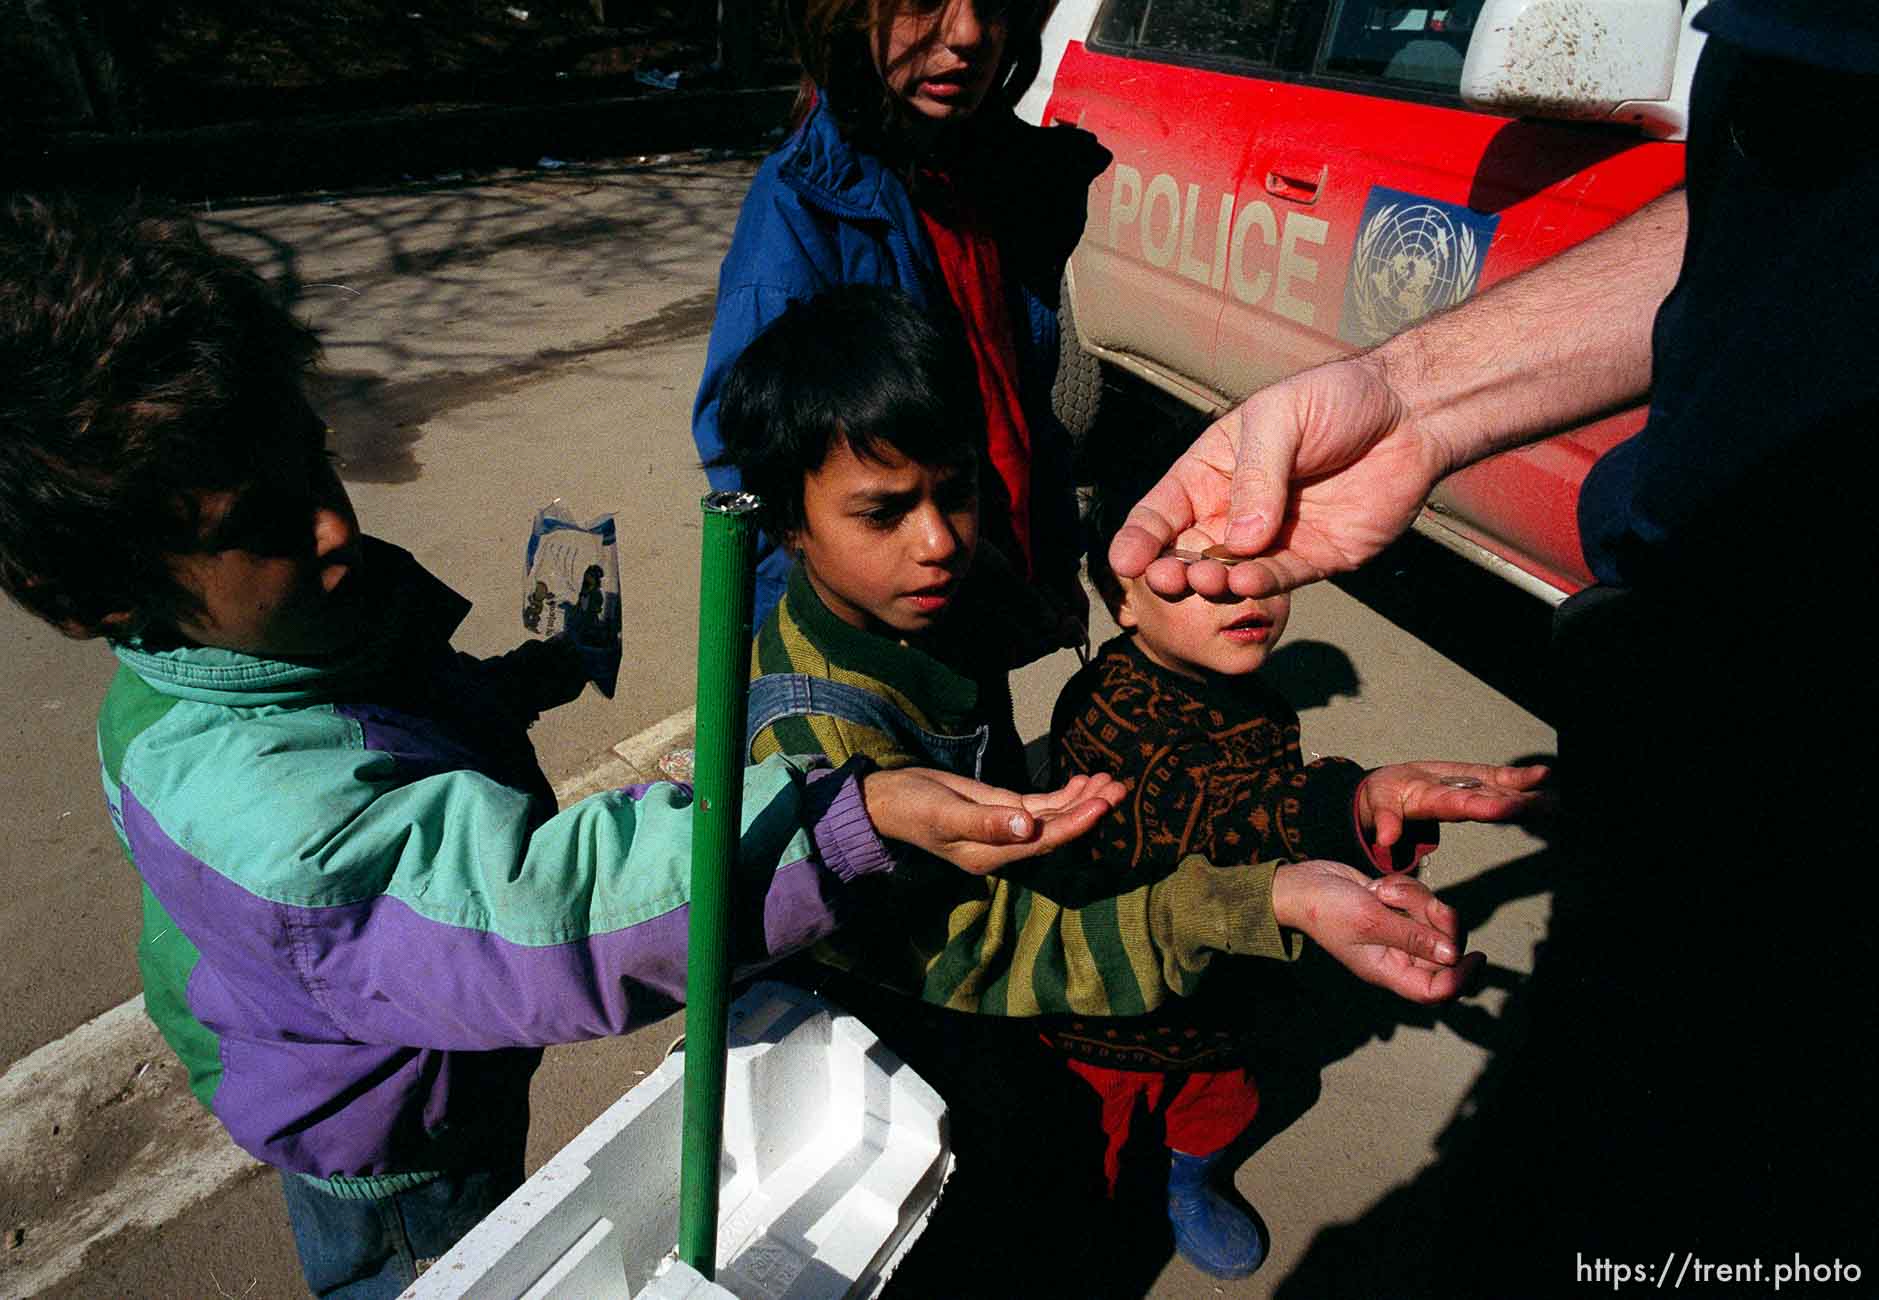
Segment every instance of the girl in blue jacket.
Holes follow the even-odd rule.
[[[1090,134],[1071,128],[1037,129],[1019,121],[1010,108],[1036,71],[1047,4],[1030,0],[793,0],[790,14],[804,75],[791,136],[761,167],[746,197],[720,275],[716,314],[694,416],[694,440],[707,464],[722,452],[717,407],[725,374],[746,345],[789,305],[840,284],[867,283],[900,289],[922,307],[954,307],[972,344],[987,425],[982,486],[986,534],[1064,621],[1063,644],[1080,644],[1088,606],[1075,576],[1079,551],[1068,439],[1048,400],[1058,358],[1057,304],[1063,269],[1083,229],[1089,185],[1110,159]],[[791,557],[768,538],[761,545],[755,618],[760,625],[783,592]],[[740,487],[734,467],[708,469],[714,488]]]

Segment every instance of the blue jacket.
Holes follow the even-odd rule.
[[[719,393],[728,371],[747,344],[794,301],[805,300],[838,284],[864,283],[899,289],[924,308],[951,307],[936,256],[903,180],[876,156],[853,148],[842,136],[823,101],[783,145],[762,164],[745,199],[720,274],[715,316],[694,413],[693,436],[702,460],[709,461],[723,449],[717,418]],[[1021,394],[1033,442],[1033,478],[1038,515],[1034,532],[1039,575],[1067,574],[1080,556],[1068,438],[1051,409],[1050,397],[1058,360],[1059,333],[1056,313],[1063,270],[1083,229],[1089,184],[1108,164],[1109,156],[1088,133],[1068,127],[1038,129],[1007,115],[973,166],[984,168],[994,183],[979,188],[991,196],[987,214],[1003,253],[1019,355]],[[760,627],[784,592],[790,557],[769,539],[761,540],[753,625]],[[716,490],[741,486],[735,469],[718,467],[707,472]]]
[[[114,646],[122,665],[100,714],[99,735],[105,792],[120,835],[145,888],[139,956],[148,1012],[189,1070],[192,1089],[246,1151],[273,1165],[321,1179],[338,1195],[377,1197],[476,1161],[495,1145],[513,1143],[541,1045],[613,1034],[671,1010],[684,996],[692,808],[689,788],[663,784],[599,794],[558,812],[524,730],[536,704],[503,665],[453,653],[447,640],[468,606],[396,549],[375,545],[370,565],[386,583],[385,624],[366,647],[325,663],[275,661],[221,649]],[[891,863],[862,806],[858,778],[779,758],[745,770],[738,961],[748,966],[827,935],[854,879]]]

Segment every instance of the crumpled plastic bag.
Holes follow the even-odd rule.
[[[607,698],[613,697],[620,663],[622,622],[616,522],[611,513],[583,523],[574,520],[562,501],[558,499],[537,510],[526,549],[522,626],[542,639],[565,637],[578,650],[590,680]]]

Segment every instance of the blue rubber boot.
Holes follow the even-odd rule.
[[[1168,1187],[1168,1212],[1179,1254],[1195,1267],[1218,1279],[1238,1279],[1254,1273],[1264,1260],[1264,1247],[1257,1227],[1247,1215],[1217,1194],[1209,1185],[1209,1174],[1220,1159],[1220,1153],[1203,1157],[1172,1151]]]

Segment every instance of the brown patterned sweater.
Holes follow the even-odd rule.
[[[1291,706],[1258,676],[1197,681],[1155,665],[1127,633],[1108,642],[1067,684],[1056,703],[1051,730],[1052,773],[1057,782],[1079,773],[1107,772],[1132,783],[1130,795],[1094,830],[1071,847],[1095,891],[1157,880],[1194,853],[1220,866],[1326,857],[1362,866],[1372,861],[1354,817],[1354,799],[1365,770],[1345,757],[1302,760],[1299,717]],[[1244,1063],[1244,1045],[1237,1025],[1222,1013],[1229,970],[1216,969],[1194,997],[1172,1000],[1157,1012],[1135,1017],[1080,1017],[1052,1028],[1058,1047],[1081,1059],[1118,1068],[1159,1071],[1227,1068]]]

